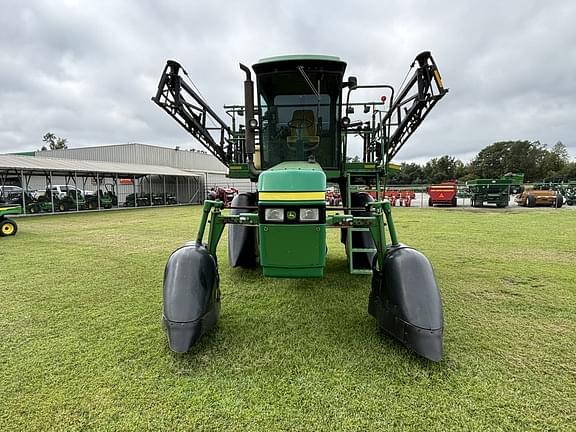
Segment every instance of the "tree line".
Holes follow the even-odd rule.
[[[400,172],[393,174],[389,180],[389,184],[433,184],[455,179],[461,182],[479,178],[497,179],[508,172],[523,173],[527,182],[576,180],[576,161],[570,161],[566,146],[560,141],[550,148],[538,141],[503,141],[491,144],[480,151],[471,162],[465,163],[449,154],[434,158],[422,165],[415,163],[402,163]]]

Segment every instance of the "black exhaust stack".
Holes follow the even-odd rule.
[[[256,168],[254,164],[255,142],[255,128],[249,124],[255,119],[254,114],[255,109],[254,106],[254,83],[251,78],[251,72],[248,67],[240,63],[240,69],[246,73],[246,78],[244,82],[244,96],[245,118],[246,122],[245,131],[245,149],[247,156],[248,167],[252,175],[256,177],[261,173]]]

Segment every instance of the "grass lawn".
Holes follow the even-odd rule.
[[[219,326],[187,355],[171,354],[160,325],[163,269],[170,251],[194,236],[201,208],[183,207],[29,218],[20,218],[18,236],[0,239],[0,430],[400,430],[428,431],[433,430],[574,430],[576,423],[576,211],[544,209],[529,211],[467,211],[394,209],[400,240],[423,251],[432,261],[443,297],[445,317],[445,359],[436,365],[419,358],[378,333],[375,320],[366,313],[370,276],[349,276],[337,230],[330,230],[327,275],[323,280],[264,279],[259,272],[228,268],[225,237],[219,250],[223,314]]]

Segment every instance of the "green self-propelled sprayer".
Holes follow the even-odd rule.
[[[326,228],[340,228],[350,272],[373,274],[368,309],[383,330],[423,357],[436,361],[442,357],[443,317],[441,300],[430,262],[422,253],[398,242],[389,202],[374,200],[364,189],[383,190],[392,159],[438,101],[447,93],[430,52],[422,52],[416,58],[402,88],[397,93],[390,85],[360,85],[354,76],[344,80],[346,64],[337,57],[317,55],[297,55],[266,58],[253,65],[257,86],[257,104],[254,103],[254,84],[250,68],[240,65],[246,76],[244,83],[244,105],[224,106],[233,123],[231,127],[219,117],[193,88],[185,70],[177,62],[169,60],[164,69],[153,101],[160,106],[228,168],[230,178],[248,178],[257,183],[257,192],[238,194],[228,210],[220,200],[205,200],[197,238],[172,253],[165,268],[163,318],[171,350],[185,353],[202,335],[216,324],[220,310],[219,277],[216,250],[225,226],[229,224],[228,241],[229,263],[232,267],[252,268],[261,267],[264,276],[298,278],[323,277],[326,261]],[[343,202],[340,213],[328,212],[325,195],[328,182],[339,184]],[[362,162],[348,162],[346,156],[348,135],[359,135],[363,148]],[[374,101],[355,102],[353,97],[360,88],[387,93]],[[363,109],[365,121],[349,119],[355,107]]]

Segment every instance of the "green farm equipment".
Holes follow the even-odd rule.
[[[39,202],[29,192],[23,191],[9,193],[0,200],[0,206],[9,206],[11,205],[16,206],[16,205],[26,209],[26,214],[33,214],[37,213],[41,211],[41,207]]]
[[[113,198],[110,194],[106,193],[99,189],[96,193],[92,194],[86,194],[84,198],[85,198],[85,207],[90,210],[94,210],[100,208],[108,209],[112,208],[113,204]]]
[[[375,317],[380,328],[423,357],[439,362],[443,349],[443,316],[441,299],[430,262],[422,253],[398,242],[389,201],[375,201],[365,190],[383,190],[392,159],[436,104],[447,93],[431,53],[423,52],[416,57],[403,87],[397,91],[391,85],[359,85],[355,76],[344,80],[346,63],[334,56],[306,55],[281,56],[261,60],[252,67],[256,75],[258,104],[254,105],[254,84],[250,67],[239,65],[246,76],[244,83],[244,105],[224,106],[233,126],[228,126],[193,88],[186,72],[177,62],[169,60],[162,73],[156,95],[151,98],[228,168],[230,178],[248,178],[257,183],[257,192],[237,194],[228,210],[220,200],[206,200],[196,238],[175,251],[169,258],[164,275],[163,319],[171,350],[185,353],[205,332],[214,327],[219,317],[220,305],[219,277],[216,250],[224,228],[228,225],[228,256],[231,267],[261,268],[264,276],[292,278],[323,277],[326,263],[326,229],[340,229],[350,273],[373,275],[367,311]],[[326,197],[327,183],[338,184],[343,203],[338,213],[327,212]],[[347,162],[348,135],[358,136],[364,152],[359,162]],[[379,93],[368,101],[356,102],[356,94]],[[363,112],[357,120],[347,116],[356,108]],[[238,116],[244,117],[244,125],[237,125]]]
[[[12,219],[5,216],[10,215],[16,215],[22,213],[22,206],[8,206],[0,205],[0,237],[8,236],[12,236],[16,234],[18,229],[17,223]]]
[[[55,193],[52,199],[52,190],[47,189],[43,195],[39,196],[37,201],[40,209],[40,211],[49,213],[53,212],[53,209],[58,199]]]
[[[126,199],[124,203],[124,207],[138,207],[149,206],[151,205],[149,197],[145,195],[137,194],[132,193],[126,196]]]
[[[499,208],[503,208],[508,206],[510,199],[510,195],[519,193],[523,191],[523,186],[524,174],[515,174],[509,173],[498,179],[481,179],[469,180],[466,183],[470,196],[472,207],[482,207],[486,204],[494,204]]]
[[[55,199],[54,203],[56,210],[63,212],[63,211],[78,210],[84,210],[86,207],[86,201],[83,194],[79,190],[75,189],[69,189],[62,195],[56,198],[56,194],[54,193]]]
[[[576,205],[576,181],[571,181],[563,183],[562,183],[559,189],[560,193],[564,196],[567,205],[572,206],[572,205]]]
[[[156,206],[162,205],[164,204],[164,200],[162,195],[160,194],[147,193],[145,196],[148,201],[151,205]]]
[[[166,193],[161,195],[162,199],[162,203],[165,205],[175,205],[178,203],[176,198],[177,197],[171,194],[166,194]]]
[[[106,184],[104,185],[105,191],[103,192],[103,196],[110,200],[112,206],[118,206],[118,197],[116,191],[116,185],[114,184]]]
[[[509,194],[515,195],[523,192],[524,188],[523,183],[524,185],[524,177],[525,177],[523,173],[506,173],[502,178],[510,181],[509,190]]]

